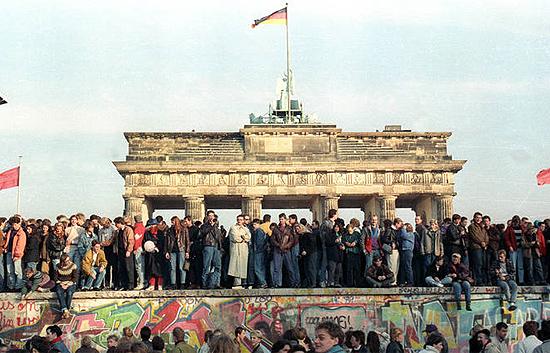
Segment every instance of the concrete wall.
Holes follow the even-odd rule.
[[[327,289],[303,290],[230,290],[211,292],[203,291],[125,292],[88,292],[76,293],[73,305],[75,314],[71,319],[61,320],[56,310],[57,304],[51,294],[37,294],[33,299],[22,302],[17,300],[15,294],[4,294],[0,302],[0,337],[5,340],[21,342],[35,334],[44,334],[47,326],[55,323],[61,326],[65,334],[65,340],[73,351],[79,346],[80,337],[90,334],[97,345],[105,348],[107,336],[129,325],[137,335],[144,325],[150,326],[154,335],[163,335],[167,340],[175,327],[180,327],[188,332],[190,344],[199,346],[205,331],[209,329],[221,328],[231,333],[236,326],[244,326],[248,329],[274,326],[275,320],[281,320],[285,329],[298,325],[306,327],[312,338],[315,324],[327,319],[336,321],[344,330],[352,329],[371,330],[375,329],[387,331],[396,325],[404,330],[406,339],[405,346],[419,350],[423,344],[422,331],[426,324],[435,323],[447,338],[451,352],[468,352],[469,329],[476,323],[489,327],[500,321],[506,321],[510,326],[509,335],[512,344],[523,337],[521,327],[526,320],[550,319],[550,301],[545,287],[525,288],[518,301],[518,309],[512,313],[500,308],[497,289],[492,287],[474,288],[472,311],[457,311],[448,289],[408,288],[339,290]]]

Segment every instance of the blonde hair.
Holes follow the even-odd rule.
[[[211,342],[209,342],[209,353],[240,353],[240,350],[232,338],[224,334],[220,335],[212,338]]]
[[[430,222],[430,227],[435,227],[433,228],[437,230],[439,229],[439,225],[437,220],[435,219],[430,219],[429,224]]]
[[[395,340],[403,331],[399,328],[395,327],[390,330],[390,338],[393,340]]]

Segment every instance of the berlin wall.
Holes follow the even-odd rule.
[[[261,329],[272,338],[277,328],[284,330],[296,326],[304,326],[312,338],[315,325],[324,320],[331,320],[337,323],[345,330],[353,329],[389,331],[391,327],[400,327],[405,333],[405,348],[421,349],[424,341],[422,332],[426,324],[435,323],[448,340],[450,351],[454,353],[466,353],[468,349],[469,331],[475,323],[489,328],[502,320],[510,325],[509,338],[513,344],[523,337],[522,326],[526,320],[550,319],[550,301],[547,287],[523,288],[517,303],[518,309],[512,313],[500,307],[498,291],[495,287],[474,288],[471,311],[457,311],[449,289],[427,288],[354,289],[272,290],[176,291],[152,292],[86,292],[76,293],[73,302],[74,315],[69,319],[61,319],[57,310],[57,304],[52,294],[36,294],[31,300],[19,301],[15,294],[4,294],[0,302],[0,339],[19,345],[34,334],[45,334],[46,327],[54,323],[60,326],[65,334],[64,339],[72,351],[78,349],[81,336],[90,335],[99,348],[105,348],[108,335],[121,332],[124,327],[131,327],[137,336],[142,326],[150,326],[153,335],[159,335],[171,342],[172,338],[170,334],[174,328],[180,327],[187,332],[190,344],[200,347],[206,330],[220,328],[231,334],[236,326],[244,326],[247,330]]]

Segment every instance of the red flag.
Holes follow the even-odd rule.
[[[17,168],[10,169],[2,173],[0,173],[0,190],[6,189],[18,186],[19,184],[19,167],[15,167]]]
[[[549,169],[541,170],[537,175],[537,181],[538,185],[550,184],[550,167]]]

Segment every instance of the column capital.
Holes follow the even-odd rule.
[[[204,196],[200,195],[186,195],[183,196],[186,215],[191,216],[193,221],[198,220],[202,221],[205,215]]]
[[[264,196],[262,195],[241,195],[242,199],[251,200],[263,200]]]
[[[396,200],[398,196],[399,195],[391,194],[380,194],[378,197],[382,200]]]
[[[202,201],[204,200],[204,196],[202,195],[183,195],[184,200],[187,201]]]
[[[263,196],[253,195],[243,195],[241,201],[241,210],[243,214],[249,215],[251,219],[261,218],[262,208],[262,204]]]
[[[395,210],[395,202],[397,198],[397,195],[391,194],[383,194],[379,196],[382,204],[382,210],[383,216],[385,219],[389,219],[391,220],[395,219],[396,215]]]

